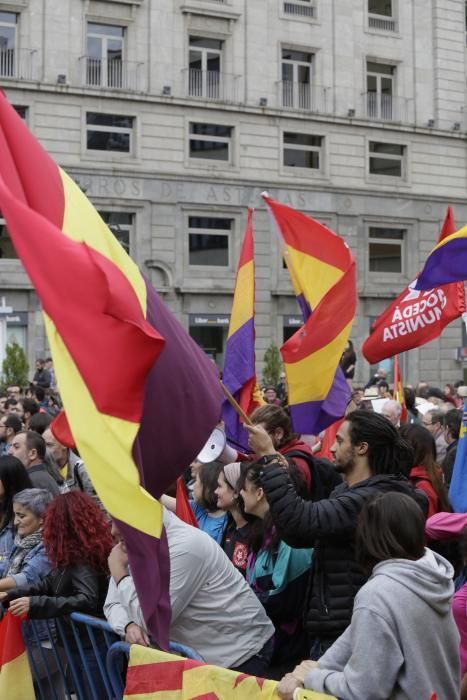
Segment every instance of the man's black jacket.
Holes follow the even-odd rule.
[[[305,614],[305,626],[310,638],[329,640],[336,639],[350,623],[355,595],[368,578],[355,561],[354,539],[358,516],[365,502],[381,492],[396,491],[413,496],[426,513],[428,504],[425,494],[415,489],[403,476],[387,475],[376,475],[349,488],[344,482],[334,490],[329,498],[314,502],[304,500],[297,495],[285,469],[279,465],[273,464],[263,469],[262,484],[268,501],[273,522],[281,539],[293,547],[315,547],[311,573],[308,603]]]

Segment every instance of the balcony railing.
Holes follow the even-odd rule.
[[[406,123],[411,123],[412,116],[411,111],[411,100],[392,96],[375,92],[362,93],[362,103],[361,107],[364,118],[380,121],[388,121]]]
[[[284,14],[289,16],[296,17],[304,17],[313,18],[315,15],[315,9],[313,3],[314,2],[299,0],[288,1],[286,0],[283,4],[283,10]]]
[[[330,89],[319,86],[313,86],[308,83],[301,83],[284,80],[279,82],[279,106],[286,109],[302,110],[311,112],[328,114],[332,112]]]
[[[0,78],[7,78],[21,80],[33,80],[37,79],[36,72],[35,58],[38,51],[27,49],[0,49]]]
[[[116,89],[131,91],[142,91],[142,77],[141,73],[144,64],[136,62],[126,61],[119,59],[102,59],[86,56],[80,58],[81,81],[86,87]]]
[[[185,88],[185,92],[188,97],[198,98],[211,101],[229,102],[233,103],[238,102],[238,93],[237,84],[239,76],[222,73],[218,71],[205,71],[191,68],[184,71],[186,83]]]
[[[368,27],[376,30],[388,32],[397,32],[397,24],[395,19],[393,18],[380,15],[368,14]]]

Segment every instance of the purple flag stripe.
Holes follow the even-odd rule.
[[[245,383],[253,377],[255,373],[254,348],[254,321],[252,317],[244,324],[228,339],[224,364],[223,381],[226,387],[239,403],[241,390]],[[248,434],[240,422],[238,415],[228,401],[224,400],[222,412],[227,437],[242,446],[244,450],[248,450]]]
[[[327,396],[325,400],[306,402],[289,406],[294,430],[303,434],[316,434],[328,427],[344,415],[350,396],[350,389],[347,383],[340,367],[338,367],[332,384]]]
[[[203,446],[220,418],[223,395],[216,365],[193,340],[161,300],[151,285],[147,283],[147,321],[154,326],[165,339],[166,344],[146,381],[145,397],[141,426],[135,443],[134,454],[137,464],[141,465],[143,485],[153,496],[159,497],[191,463]]]
[[[428,258],[423,269],[416,282],[415,289],[426,290],[442,285],[453,282],[467,280],[467,237],[462,237],[451,241],[433,251]]]
[[[171,619],[171,610],[169,593],[170,571],[170,564],[167,538],[164,528],[160,540],[131,527],[122,521],[116,520],[117,526],[125,541],[128,551],[129,563],[146,625],[151,631],[153,638],[162,649],[169,650],[169,634]]]
[[[147,281],[147,320],[164,337],[166,344],[146,380],[143,414],[139,431],[133,447],[133,455],[139,470],[141,482],[148,492],[158,498],[190,464],[202,448],[219,419],[223,395],[216,366],[190,337],[181,325],[161,300],[152,286]],[[167,648],[171,614],[169,594],[170,566],[167,539],[164,529],[159,540],[120,523],[121,532],[130,551],[130,564],[144,618],[160,645]]]
[[[297,294],[296,299],[297,301],[303,316],[304,322],[305,324],[312,312],[309,304],[302,293],[298,295]]]

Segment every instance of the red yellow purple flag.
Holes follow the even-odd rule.
[[[304,325],[280,348],[287,377],[289,407],[294,427],[297,432],[315,435],[343,416],[350,396],[350,390],[339,365],[339,361],[347,343],[356,311],[357,296],[356,292],[355,261],[345,241],[319,222],[287,206],[276,202],[263,193],[263,197],[270,210],[278,228],[283,245],[283,253],[304,319]]]
[[[11,700],[35,700],[35,695],[32,677],[27,654],[21,631],[22,618],[13,616],[8,610],[0,623],[0,698]]]
[[[464,286],[463,282],[456,282],[422,291],[416,289],[417,278],[399,294],[399,295],[374,322],[369,336],[362,345],[362,353],[370,364],[376,364],[384,359],[420,346],[438,337],[447,325],[462,315],[466,311]],[[441,241],[456,231],[452,207],[448,206],[439,239]]]
[[[18,254],[35,287],[44,309],[45,322],[58,382],[71,432],[97,493],[111,515],[118,521],[127,545],[132,571],[147,627],[161,646],[167,647],[170,619],[168,550],[158,498],[199,452],[219,417],[222,395],[215,367],[172,316],[76,184],[48,156],[0,92],[0,206]],[[154,440],[155,431],[164,439]],[[179,430],[185,423],[191,430]]]
[[[226,349],[223,373],[223,382],[229,391],[240,405],[244,412],[248,415],[263,402],[258,399],[255,364],[255,328],[254,324],[255,304],[255,281],[254,248],[252,222],[253,210],[249,208],[247,225],[239,261]],[[238,414],[226,399],[223,404],[222,413],[227,437],[245,449],[248,445],[248,436],[240,420]]]
[[[398,402],[401,406],[402,410],[400,418],[400,423],[402,424],[407,422],[408,418],[408,413],[406,405],[404,392],[403,387],[403,382],[400,367],[399,358],[397,354],[394,358],[394,368],[393,391],[393,399]]]
[[[130,649],[130,657],[125,689],[124,700],[280,700],[276,691],[277,682],[243,674],[237,672],[168,654],[154,649],[133,645]],[[312,691],[306,691],[308,700],[337,700],[333,697]]]

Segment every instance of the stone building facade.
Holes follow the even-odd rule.
[[[447,205],[452,203],[459,226],[467,221],[466,80],[465,0],[39,0],[0,0],[0,84],[41,143],[81,186],[190,333],[222,364],[238,256],[249,206],[256,208],[254,222],[257,286],[256,325],[258,366],[271,339],[280,344],[299,326],[300,317],[271,223],[260,196],[262,191],[319,219],[345,238],[357,258],[359,309],[352,336],[358,349],[368,333],[371,322],[415,275],[437,238]],[[13,310],[7,327],[28,349],[30,361],[47,350],[38,301],[12,247],[5,225],[0,224],[0,295]],[[404,357],[404,374],[412,383],[421,379],[441,384],[463,376],[462,350],[467,344],[459,321],[445,330],[441,339]],[[371,369],[360,356],[357,367],[357,381],[365,381]]]

